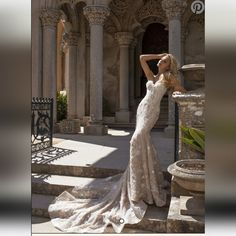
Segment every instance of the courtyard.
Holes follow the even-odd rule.
[[[53,153],[49,154],[43,151],[41,152],[41,156],[37,155],[33,155],[32,164],[33,187],[32,200],[33,213],[32,224],[32,233],[58,233],[59,231],[53,227],[47,214],[47,208],[49,203],[54,199],[55,195],[66,189],[70,188],[79,184],[87,184],[90,182],[100,180],[96,177],[103,177],[115,174],[124,171],[129,162],[129,142],[135,129],[128,128],[124,129],[108,129],[108,135],[102,136],[83,135],[83,128],[79,134],[62,134],[58,133],[54,134],[53,143],[53,148],[58,149],[60,154],[62,152],[66,155],[60,155]],[[158,153],[163,171],[166,172],[167,166],[174,162],[174,140],[165,136],[164,130],[156,129],[152,129],[151,136]],[[155,207],[148,212],[149,216],[148,220],[152,222],[148,230],[141,226],[130,228],[125,228],[124,233],[152,233],[158,227],[163,230],[164,224],[167,217],[167,208],[163,211],[155,211]],[[112,232],[112,228],[108,228],[108,232]]]

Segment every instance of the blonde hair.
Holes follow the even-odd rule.
[[[170,79],[170,75],[174,76],[176,79],[178,76],[178,63],[175,57],[171,54],[167,54],[168,57],[169,55],[170,61],[170,66],[169,70],[168,70],[162,74],[164,74],[164,82],[168,90],[173,90],[173,85],[171,80]]]
[[[169,56],[170,60],[170,71],[169,69],[170,73],[171,73],[175,76],[177,77],[178,75],[178,64],[176,58],[171,54],[166,54]]]

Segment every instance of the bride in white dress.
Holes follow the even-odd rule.
[[[96,198],[90,199],[83,199],[77,196],[81,188],[93,189],[93,186],[75,186],[71,192],[65,191],[57,197],[49,207],[48,211],[54,226],[64,232],[77,233],[104,233],[108,225],[111,225],[116,233],[120,233],[126,224],[136,224],[142,220],[149,204],[154,204],[159,207],[165,206],[166,202],[166,193],[163,175],[155,148],[151,140],[150,132],[158,119],[160,111],[160,103],[163,96],[167,90],[185,92],[184,88],[180,86],[179,80],[177,78],[177,64],[175,58],[170,54],[162,54],[140,55],[140,61],[141,65],[148,80],[146,84],[147,91],[145,96],[140,103],[137,109],[136,127],[130,142],[130,158],[129,163],[124,173],[114,176],[106,178],[102,182],[103,193]],[[148,66],[147,60],[159,59],[158,66],[159,72],[155,76]]]

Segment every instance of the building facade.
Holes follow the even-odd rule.
[[[173,54],[177,59],[180,66],[197,63],[205,63],[204,48],[204,11],[200,14],[194,13],[191,7],[194,0],[36,0],[32,0],[32,96],[41,97],[56,97],[57,92],[65,90],[67,95],[68,104],[68,119],[82,119],[86,116],[90,116],[92,120],[101,126],[105,123],[134,123],[137,105],[144,96],[146,79],[139,63],[139,55],[147,53],[159,53],[168,52]],[[174,103],[167,93],[162,100],[160,118],[158,125],[166,128],[166,132],[172,132],[174,125]],[[183,85],[192,79],[180,74],[180,79]],[[157,73],[156,61],[152,61],[149,66]],[[54,116],[56,122],[56,104],[54,104]]]

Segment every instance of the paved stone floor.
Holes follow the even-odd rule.
[[[134,131],[133,129],[109,129],[108,135],[102,136],[95,136],[80,134],[54,134],[54,140],[53,145],[56,147],[68,149],[77,151],[62,158],[58,159],[53,162],[55,164],[64,165],[87,166],[101,167],[106,168],[125,169],[128,163],[129,159],[129,142],[131,138]],[[166,138],[164,132],[157,130],[152,130],[151,134],[152,140],[156,149],[161,163],[162,169],[166,169],[168,165],[174,162],[174,139],[170,138]]]
[[[58,133],[54,134],[53,145],[55,147],[77,151],[70,154],[54,160],[52,164],[64,165],[85,166],[89,167],[90,166],[125,170],[129,160],[129,142],[135,129],[109,129],[108,135],[102,136],[98,136],[84,135],[83,133],[77,134],[60,134]],[[163,170],[166,170],[169,164],[174,163],[174,139],[166,138],[164,132],[153,129],[151,133],[152,140],[157,151],[161,164]],[[32,217],[32,233],[36,236],[38,233],[46,235],[46,234],[53,235],[58,233],[62,233],[53,227],[49,219],[38,217]],[[127,229],[126,233],[150,233],[141,230]]]

